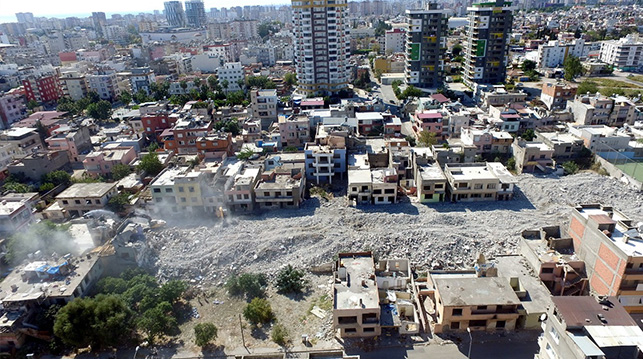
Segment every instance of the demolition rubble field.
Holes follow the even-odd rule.
[[[421,204],[408,202],[382,206],[350,207],[344,195],[328,200],[314,197],[304,202],[300,209],[271,211],[258,215],[228,217],[223,220],[168,219],[168,227],[150,233],[148,237],[155,256],[155,268],[161,279],[181,278],[206,288],[223,284],[231,273],[262,272],[270,277],[287,264],[304,269],[331,262],[339,251],[373,250],[379,258],[409,258],[418,270],[469,268],[479,253],[483,253],[488,257],[499,254],[516,253],[521,231],[540,227],[544,225],[567,224],[572,205],[584,203],[604,203],[622,211],[636,221],[643,221],[643,194],[612,178],[589,172],[560,177],[519,176],[514,200],[501,202]]]

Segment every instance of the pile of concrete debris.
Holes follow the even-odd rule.
[[[329,262],[339,251],[373,250],[379,257],[396,258],[409,258],[421,270],[444,268],[449,269],[470,267],[479,253],[489,256],[516,251],[520,232],[525,229],[554,224],[560,224],[568,218],[570,206],[582,203],[602,203],[614,206],[639,221],[643,208],[643,195],[614,179],[591,173],[583,173],[560,178],[520,175],[515,200],[503,202],[447,203],[425,205],[414,203],[402,203],[387,206],[349,207],[344,197],[330,200],[309,199],[299,210],[279,210],[256,216],[227,218],[224,222],[192,223],[151,232],[148,237],[156,256],[155,265],[161,278],[183,278],[206,285],[223,283],[230,274],[242,272],[262,272],[270,276],[287,264],[302,268]]]

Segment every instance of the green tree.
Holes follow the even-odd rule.
[[[463,47],[459,44],[455,44],[452,49],[452,54],[454,57],[458,57],[462,52],[463,51]]]
[[[137,321],[137,325],[140,330],[147,334],[147,338],[152,343],[157,336],[169,334],[176,329],[178,324],[176,319],[172,314],[172,307],[170,303],[166,302],[161,302],[154,307],[154,308],[146,310]]]
[[[130,166],[123,164],[119,163],[119,164],[114,165],[111,170],[112,178],[117,181],[122,179],[126,177],[133,172]]]
[[[591,81],[585,80],[579,84],[577,91],[577,94],[582,95],[589,93],[594,94],[598,92],[599,90],[597,83]]]
[[[275,317],[271,307],[269,303],[266,299],[260,298],[255,298],[244,308],[243,315],[248,321],[254,325],[270,323]]]
[[[436,132],[423,131],[425,130],[421,131],[418,137],[418,144],[423,147],[429,147],[434,145],[437,144]]]
[[[230,132],[233,136],[238,136],[241,132],[241,127],[237,118],[231,118],[229,119],[224,120],[214,123],[213,128],[218,131],[222,130],[226,132]]]
[[[578,172],[579,168],[579,166],[573,161],[566,161],[568,162],[564,162],[562,166],[566,174],[574,174]]]
[[[108,202],[106,207],[110,210],[114,212],[119,213],[125,210],[126,206],[130,205],[129,196],[131,196],[127,193],[123,192],[115,195],[110,198]]]
[[[514,157],[510,157],[507,161],[507,165],[506,166],[508,170],[515,170],[515,168],[516,162]]]
[[[415,137],[411,136],[406,136],[405,139],[409,144],[409,146],[414,147],[416,146],[416,141]]]
[[[277,324],[272,328],[271,335],[271,339],[277,344],[281,346],[284,346],[288,341],[289,334],[285,326],[281,324]]]
[[[265,76],[248,76],[245,82],[249,88],[256,87],[262,89],[275,89],[276,87],[275,83],[267,77]]]
[[[533,129],[526,129],[521,136],[524,140],[528,141],[532,141],[535,137],[535,133]]]
[[[187,287],[186,283],[180,280],[171,280],[161,286],[159,293],[160,299],[169,303],[174,303],[180,299],[185,291],[186,291]]]
[[[254,152],[252,149],[245,147],[247,148],[242,149],[236,156],[238,159],[243,160],[247,160],[251,158],[254,154]]]
[[[150,152],[143,156],[139,165],[138,166],[138,170],[147,173],[148,175],[155,176],[159,174],[163,170],[163,165],[159,159],[157,154],[154,152]]]
[[[92,103],[87,106],[87,116],[100,120],[106,120],[111,118],[112,112],[112,106],[108,101],[102,100],[96,103]]]
[[[291,73],[286,73],[284,77],[284,82],[285,82],[287,86],[291,87],[297,85],[297,77],[295,73],[289,72]]]
[[[296,269],[289,265],[279,271],[275,285],[279,292],[284,293],[301,293],[304,289],[307,283],[304,278],[304,272]]]
[[[230,294],[236,296],[245,296],[249,299],[258,297],[262,297],[266,294],[264,289],[267,284],[267,277],[263,274],[245,273],[239,276],[234,275],[229,278],[225,286]]]
[[[524,72],[530,71],[534,71],[536,68],[537,63],[531,60],[524,60],[520,67]]]
[[[53,184],[56,186],[61,185],[59,184],[70,185],[71,183],[71,175],[67,172],[60,170],[56,170],[58,171],[53,171],[46,174],[41,177],[41,182],[48,182]]]
[[[565,73],[564,78],[568,81],[572,81],[576,77],[582,74],[583,70],[582,63],[581,65],[580,59],[574,56],[570,55],[565,60],[563,64]]]
[[[297,147],[293,146],[288,146],[283,149],[283,152],[289,153],[298,152],[298,151]]]
[[[34,189],[32,187],[26,184],[15,182],[5,182],[5,183],[2,188],[6,191],[18,193],[25,193],[30,192]]]
[[[100,295],[95,298],[77,298],[67,304],[58,311],[54,323],[54,334],[66,344],[78,347],[86,347],[90,345],[94,348],[117,345],[123,339],[129,337],[132,330],[132,313],[119,296],[111,295]]]
[[[77,114],[77,108],[74,101],[67,97],[63,97],[58,100],[58,104],[57,105],[56,110],[60,112],[67,112],[72,116]]]
[[[41,105],[36,101],[32,99],[27,102],[27,108],[30,110],[32,110]]]
[[[218,334],[218,328],[212,323],[207,322],[205,323],[199,323],[194,327],[195,339],[195,344],[200,347],[206,346],[212,341],[216,339]]]
[[[39,192],[44,193],[48,192],[55,188],[55,185],[52,183],[44,183],[42,184],[41,184],[38,190]]]
[[[404,90],[402,94],[404,98],[409,98],[420,97],[424,95],[423,91],[411,85],[412,86],[409,86]]]

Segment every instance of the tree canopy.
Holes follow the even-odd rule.
[[[574,56],[570,55],[565,60],[563,64],[565,72],[564,76],[567,81],[571,81],[572,80],[583,73],[583,68],[579,58]]]
[[[77,298],[67,304],[58,311],[54,323],[54,334],[66,344],[78,347],[86,347],[90,345],[95,348],[114,346],[122,339],[129,336],[133,328],[132,323],[133,313],[119,296],[113,295],[100,295],[95,298]]]
[[[138,166],[138,170],[142,171],[152,176],[158,175],[163,169],[163,165],[159,159],[157,154],[154,152],[149,152],[141,158],[141,162]]]

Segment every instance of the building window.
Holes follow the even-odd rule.
[[[190,186],[189,188],[189,192],[193,193],[195,191],[194,187]]]
[[[554,268],[552,267],[544,267],[546,268],[542,268],[541,273],[546,274],[550,274],[554,272]]]
[[[179,187],[179,192],[182,193],[184,192],[184,188],[183,187]]]
[[[462,316],[462,309],[460,308],[455,308],[453,309],[452,310],[452,315],[455,316]]]
[[[68,204],[68,201],[66,200],[62,200],[62,203],[66,205]]]
[[[185,203],[187,201],[185,197],[181,197],[181,202]]]
[[[560,343],[560,336],[557,330],[553,327],[551,327],[550,332],[550,334],[553,340],[558,344]]]

